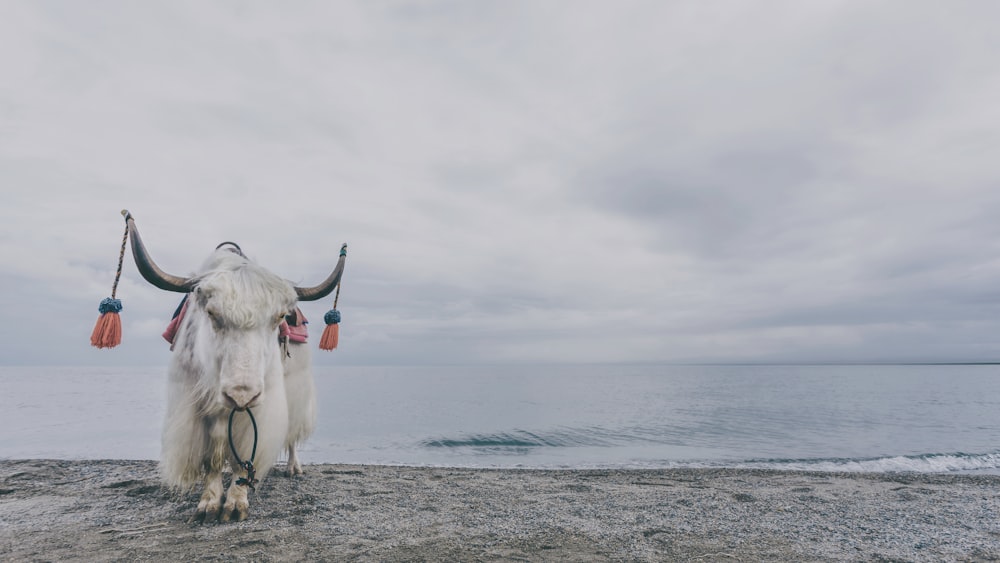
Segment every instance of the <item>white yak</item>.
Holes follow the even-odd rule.
[[[316,400],[307,345],[279,345],[279,326],[287,315],[295,313],[297,300],[318,300],[333,291],[342,276],[345,258],[343,250],[334,272],[321,284],[311,288],[298,288],[246,258],[234,243],[223,243],[208,259],[197,276],[184,278],[164,273],[149,257],[131,216],[125,212],[137,267],[145,279],[159,288],[189,294],[173,342],[174,353],[168,372],[168,397],[162,438],[161,475],[168,485],[188,489],[202,479],[205,485],[193,519],[201,521],[245,519],[249,511],[248,486],[253,488],[253,477],[239,461],[248,461],[257,446],[251,465],[258,479],[266,477],[283,448],[288,450],[288,475],[302,473],[295,447],[311,433],[315,424]],[[227,461],[233,472],[232,482],[223,496],[223,471]],[[257,425],[256,437],[251,421],[251,413]]]

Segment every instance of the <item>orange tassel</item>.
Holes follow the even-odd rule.
[[[319,344],[320,350],[330,351],[337,348],[339,341],[339,324],[341,320],[341,313],[336,309],[341,287],[341,285],[338,281],[333,307],[324,316],[324,321],[326,325]],[[340,252],[342,257],[346,255],[346,244],[344,244]]]
[[[102,313],[97,322],[91,336],[91,344],[98,348],[112,348],[120,344],[122,336],[121,320],[117,311],[110,310]]]
[[[122,240],[118,266],[112,289],[111,296],[102,300],[98,309],[100,315],[91,336],[91,345],[100,349],[117,347],[121,342],[122,336],[122,328],[119,313],[122,309],[122,302],[115,297],[117,288],[122,270],[124,255],[129,232],[127,221],[129,217],[127,210],[123,210],[122,215],[126,217],[126,228]]]
[[[337,348],[339,340],[339,324],[328,324],[325,328],[320,341],[319,346],[320,349],[329,351]]]

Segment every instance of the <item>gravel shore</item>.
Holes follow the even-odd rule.
[[[251,496],[251,515],[245,522],[226,524],[189,524],[199,492],[178,493],[160,486],[155,461],[90,461],[0,460],[0,559],[5,561],[110,560],[343,561],[958,561],[1000,560],[1000,476],[968,475],[801,473],[745,470],[500,470],[327,465],[306,465],[307,475],[292,479],[272,473]]]

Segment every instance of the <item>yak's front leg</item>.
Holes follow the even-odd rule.
[[[232,482],[229,487],[226,494],[226,501],[221,516],[221,522],[229,522],[230,520],[241,521],[245,520],[249,513],[248,486],[245,484],[238,484],[238,481],[247,477],[246,471],[242,469],[235,469],[233,475]]]
[[[223,485],[221,471],[209,471],[205,478],[204,485],[204,489],[195,513],[191,520],[193,522],[209,522],[214,521],[218,518],[222,504]]]
[[[288,446],[288,459],[286,471],[286,475],[289,477],[293,477],[304,473],[297,457],[296,447],[295,443]]]

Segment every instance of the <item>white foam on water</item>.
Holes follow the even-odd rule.
[[[778,460],[756,460],[732,464],[731,467],[796,471],[849,472],[907,472],[930,473],[968,472],[987,473],[1000,473],[1000,453],[976,454],[955,453],[951,454],[932,454],[913,456],[899,456],[865,459]]]

